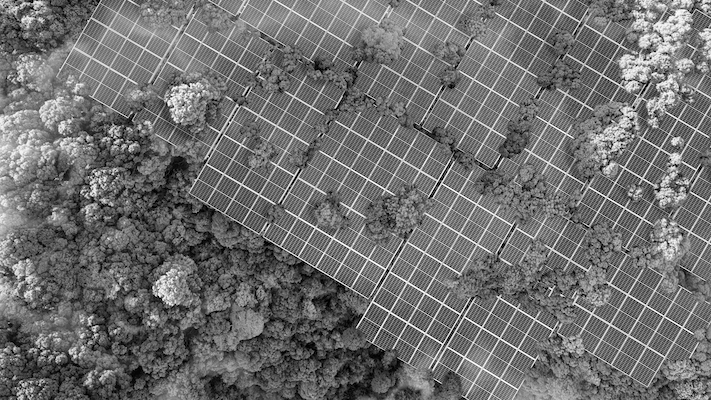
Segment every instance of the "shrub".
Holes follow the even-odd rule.
[[[642,199],[644,194],[644,190],[643,186],[640,185],[642,184],[632,184],[628,186],[627,195],[629,199],[633,202],[637,202],[641,200]]]
[[[624,23],[632,19],[632,14],[635,4],[635,0],[585,0],[589,7],[589,12],[591,20],[596,24],[602,26],[606,25],[608,21]]]
[[[453,135],[448,129],[441,127],[435,127],[432,131],[430,135],[441,147],[445,148],[447,152],[454,152],[456,149],[456,139]]]
[[[366,210],[366,219],[365,223],[367,235],[378,244],[386,244],[392,235],[404,239],[417,227],[423,222],[426,213],[433,205],[433,201],[417,190],[416,185],[404,185],[393,195],[386,194],[371,203]]]
[[[580,72],[573,69],[568,60],[556,60],[556,62],[542,75],[537,78],[537,83],[543,88],[549,90],[554,90],[560,88],[564,90],[571,89],[578,89],[580,86]]]
[[[499,146],[499,153],[506,158],[510,158],[521,153],[527,145],[530,139],[530,130],[539,110],[540,102],[532,97],[521,103],[517,115],[508,122],[507,127],[507,135],[505,141]]]
[[[480,39],[487,32],[488,26],[488,20],[492,19],[496,14],[493,8],[490,4],[486,4],[482,5],[477,5],[470,11],[464,13],[461,17],[457,24],[457,27],[469,36],[473,37],[476,40]]]
[[[271,143],[260,137],[255,138],[256,143],[253,150],[252,154],[249,155],[248,160],[248,166],[252,169],[258,172],[267,172],[270,164],[278,155],[278,152],[275,146]]]
[[[206,0],[199,0],[196,4],[196,10],[199,14],[198,15],[199,20],[205,24],[209,33],[228,33],[234,24],[233,17],[223,9]]]
[[[408,128],[413,128],[414,123],[408,114],[404,102],[395,102],[388,98],[380,97],[373,100],[366,98],[366,104],[374,109],[380,115],[384,117],[391,116],[397,118],[401,126]]]
[[[358,46],[354,51],[354,59],[357,61],[373,62],[381,64],[389,64],[398,60],[402,52],[405,43],[404,38],[407,30],[397,25],[388,18],[384,18],[380,24],[370,26],[363,31]]]
[[[313,158],[321,148],[322,140],[319,138],[315,138],[309,145],[306,149],[298,149],[294,154],[290,155],[289,160],[290,164],[291,164],[297,168],[306,168],[308,164]],[[326,129],[328,126],[326,124]]]
[[[127,88],[124,94],[124,98],[128,104],[131,112],[137,112],[147,107],[152,103],[160,99],[153,86],[148,84],[141,85]]]
[[[667,293],[671,293],[675,292],[678,286],[678,274],[681,261],[688,252],[690,245],[689,241],[676,221],[665,218],[661,218],[655,222],[653,229],[650,235],[650,240],[651,244],[649,246],[633,248],[630,254],[633,258],[637,266],[641,268],[651,268],[656,270],[662,274],[663,278],[661,289]]]
[[[257,68],[249,82],[249,85],[256,89],[260,89],[270,94],[278,93],[282,93],[286,91],[290,88],[291,81],[289,76],[286,71],[274,63],[270,56],[259,62]]]
[[[566,31],[556,31],[549,40],[555,51],[557,55],[562,56],[569,52],[575,42],[575,38],[570,32]]]
[[[177,74],[170,79],[164,98],[174,122],[187,128],[194,134],[202,132],[208,123],[214,120],[218,116],[220,104],[226,92],[226,83],[220,75],[211,72],[198,72]]]
[[[555,192],[553,188],[547,184],[544,176],[540,174],[532,164],[523,164],[518,173],[520,184],[515,182],[513,178],[497,170],[487,171],[480,176],[475,184],[475,190],[482,195],[493,195],[495,203],[512,213],[515,219],[524,222],[540,213],[550,216],[558,216],[564,218],[570,218],[575,208],[575,198],[569,198]]]
[[[680,167],[682,160],[681,152],[674,152],[669,155],[669,160],[667,164],[667,168],[659,183],[654,185],[655,193],[655,198],[659,203],[659,207],[664,208],[677,209],[687,198],[691,181],[690,179],[684,176],[679,167]]]
[[[187,22],[187,15],[194,2],[191,0],[144,0],[140,5],[140,16],[156,29],[163,29],[172,25],[177,27],[181,26]]]
[[[691,101],[693,90],[685,81],[687,75],[693,72],[693,63],[691,59],[683,57],[683,50],[688,44],[693,32],[692,26],[693,18],[685,2],[670,2],[661,7],[655,2],[643,2],[639,4],[640,10],[634,13],[635,18],[629,30],[628,39],[638,44],[640,50],[622,56],[619,61],[623,86],[631,93],[637,93],[648,83],[653,85],[657,93],[646,101],[650,124],[655,128],[659,126],[659,120],[666,114],[667,110],[685,101]]]
[[[452,42],[448,41],[444,43],[438,43],[435,47],[432,52],[434,56],[449,64],[456,66],[461,60],[464,57],[466,50],[462,45]]]
[[[460,149],[453,150],[453,157],[456,163],[462,167],[466,172],[471,171],[476,163],[474,157],[474,155],[467,151],[464,151]]]
[[[502,290],[504,282],[501,272],[506,266],[494,254],[487,254],[484,258],[479,258],[468,264],[460,276],[453,280],[445,283],[449,288],[451,293],[457,297],[464,300],[472,298],[480,302],[488,302],[496,299]]]
[[[461,79],[461,73],[457,69],[452,66],[447,66],[440,72],[439,76],[440,84],[444,87],[448,89],[454,89]]]
[[[286,215],[286,211],[284,206],[280,204],[270,204],[267,209],[266,214],[267,222],[271,224],[278,224],[281,219]]]
[[[595,106],[593,116],[582,122],[575,124],[572,131],[574,138],[573,151],[577,169],[585,180],[591,179],[598,172],[609,177],[614,175],[615,161],[634,139],[638,136],[639,127],[637,114],[633,108],[624,103],[612,102],[607,104]]]
[[[323,80],[330,82],[340,89],[345,91],[354,84],[356,72],[350,69],[340,73],[335,71],[333,62],[321,56],[316,56],[313,61],[307,64],[310,67],[307,71],[307,76],[310,78],[318,81]]]
[[[314,215],[318,227],[327,232],[334,233],[338,230],[349,226],[349,220],[346,214],[346,209],[340,202],[340,197],[338,193],[334,191],[327,191],[324,199],[317,203],[314,208]]]
[[[604,224],[594,224],[587,234],[584,242],[585,250],[585,256],[587,267],[584,277],[580,283],[580,297],[585,301],[594,307],[601,307],[607,303],[611,296],[611,289],[607,281],[607,272],[610,265],[610,261],[613,254],[622,252],[622,247],[621,234],[615,232],[608,226]]]

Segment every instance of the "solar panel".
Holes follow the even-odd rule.
[[[132,1],[120,0],[103,0],[97,7],[63,65],[61,72],[75,73],[81,80],[89,84],[92,90],[90,96],[125,116],[129,114],[128,106],[122,95],[124,90],[131,86],[149,82],[158,69],[161,61],[167,54],[170,45],[177,35],[179,26],[155,30],[139,16],[139,6]]]
[[[242,15],[243,19],[282,44],[299,47],[311,59],[316,53],[330,59],[338,59],[340,64],[351,64],[351,47],[357,43],[360,37],[360,31],[379,21],[384,14],[387,6],[375,0],[361,0],[344,2],[328,0],[299,0],[295,1],[251,0],[246,5]]]
[[[377,246],[366,236],[364,224],[365,219],[364,212],[369,204],[384,193],[393,193],[405,184],[414,183],[425,193],[430,193],[445,167],[446,157],[438,153],[431,139],[414,131],[399,127],[395,119],[378,117],[374,112],[367,112],[351,119],[333,123],[328,134],[323,137],[322,149],[299,176],[283,202],[290,215],[282,221],[269,227],[265,234],[268,239],[301,257],[325,273],[367,297],[372,294],[385,270],[391,262],[401,240],[392,240],[387,247]],[[313,215],[313,206],[323,198],[327,190],[337,190],[341,196],[341,202],[348,210],[351,226],[338,232],[332,237],[317,228]]]
[[[288,150],[301,143],[290,133],[278,127],[244,107],[239,107],[233,120],[224,133],[218,140],[213,151],[190,191],[192,195],[241,224],[260,233],[266,224],[266,211],[268,206],[278,202],[286,193],[295,175],[295,171],[288,163]],[[250,169],[247,160],[252,151],[245,139],[240,137],[239,131],[242,125],[255,120],[261,129],[260,136],[274,145],[277,149],[279,154],[266,173]]]
[[[449,371],[454,371],[462,377],[464,397],[468,399],[512,399],[522,384],[527,370],[532,367],[537,355],[536,344],[549,336],[553,330],[504,300],[499,298],[491,303],[472,302],[457,326],[434,368],[434,377],[439,380]]]
[[[435,258],[408,243],[397,259],[371,302],[358,327],[373,344],[385,349],[397,349],[399,358],[416,367],[430,368],[438,355],[466,305],[467,301],[450,294],[444,283],[449,279],[453,279],[458,275]]]

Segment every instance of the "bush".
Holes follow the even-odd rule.
[[[622,23],[623,24],[632,19],[632,12],[636,3],[634,0],[586,0],[585,2],[588,4],[590,17],[592,22],[600,26],[606,25],[609,21]]]
[[[393,195],[386,194],[371,203],[365,211],[366,218],[365,222],[366,232],[370,239],[379,244],[386,244],[393,235],[404,239],[417,227],[423,222],[426,213],[433,205],[433,201],[417,190],[416,185],[404,185]]]
[[[627,195],[629,199],[633,202],[637,202],[641,200],[643,198],[644,194],[644,187],[639,184],[632,184],[628,186]]]
[[[249,85],[256,89],[260,89],[270,94],[287,92],[286,91],[290,88],[291,82],[290,78],[286,71],[274,63],[270,55],[260,61],[255,72],[249,82]]]
[[[186,23],[188,13],[194,2],[193,0],[143,0],[140,4],[140,14],[142,18],[156,29],[163,29],[171,26],[179,27]]]
[[[280,204],[270,204],[267,209],[266,214],[267,222],[271,224],[278,224],[285,215],[286,215],[286,211],[284,206]]]
[[[575,38],[570,32],[566,31],[556,31],[549,40],[555,51],[558,56],[563,56],[570,51],[575,42]]]
[[[665,293],[674,293],[678,286],[678,279],[680,264],[684,257],[689,251],[690,244],[688,239],[685,235],[676,221],[665,218],[661,218],[655,222],[653,229],[650,235],[650,246],[636,247],[631,250],[630,255],[638,268],[653,268],[663,275],[662,285],[660,287]]]
[[[543,89],[552,90],[560,88],[564,90],[571,89],[578,89],[580,86],[580,72],[573,69],[568,60],[556,60],[556,62],[542,75],[537,78],[537,82]]]
[[[466,49],[462,45],[452,42],[448,41],[444,43],[438,43],[435,47],[432,52],[434,56],[451,65],[456,66],[461,60],[465,55]]]
[[[473,37],[476,40],[480,39],[487,32],[488,26],[488,20],[492,19],[496,15],[493,7],[489,4],[482,5],[477,5],[470,11],[464,13],[459,20],[457,24],[457,27],[469,36]]]
[[[298,168],[306,168],[308,164],[318,152],[321,148],[322,140],[318,137],[312,141],[306,149],[299,149],[293,154],[289,155],[289,163]],[[326,128],[329,126],[325,124]]]
[[[595,107],[593,116],[584,121],[574,125],[572,133],[574,137],[573,151],[577,169],[585,180],[591,179],[596,173],[600,173],[608,177],[614,176],[616,160],[639,134],[639,127],[637,114],[634,109],[625,103],[613,102]]]
[[[467,151],[464,151],[460,149],[453,150],[453,157],[456,163],[462,167],[466,172],[471,171],[476,163],[473,154]]]
[[[521,222],[525,222],[540,213],[550,216],[557,216],[563,218],[571,218],[575,208],[575,198],[569,198],[555,192],[553,188],[547,184],[544,176],[540,174],[532,164],[523,164],[520,168],[518,173],[520,184],[515,182],[513,178],[497,170],[487,171],[480,176],[475,184],[475,190],[482,195],[492,195],[496,204],[513,214],[514,218]]]
[[[124,94],[124,98],[128,104],[131,112],[137,112],[147,107],[152,103],[160,99],[153,86],[144,83],[143,85],[127,88]]]
[[[445,148],[447,152],[452,153],[456,150],[456,139],[452,133],[448,129],[441,127],[435,127],[430,134],[433,139],[444,148]]]
[[[256,143],[252,153],[248,157],[248,165],[251,169],[261,173],[261,172],[266,173],[268,170],[270,164],[279,154],[275,146],[271,143],[260,137],[255,138]]]
[[[384,18],[380,24],[370,26],[363,31],[358,46],[354,51],[354,59],[357,61],[373,62],[381,64],[389,64],[398,60],[402,52],[405,43],[404,38],[407,30],[397,25],[388,18]]]
[[[340,197],[338,193],[334,191],[327,191],[325,198],[317,203],[314,207],[314,218],[315,216],[317,226],[321,229],[329,233],[334,233],[339,229],[348,227],[350,222],[346,214],[347,210],[340,202]]]
[[[330,82],[340,89],[346,91],[355,82],[355,72],[351,69],[341,72],[335,71],[333,62],[321,56],[316,56],[313,61],[306,64],[310,67],[307,71],[307,76],[310,78],[318,81],[323,80]]]
[[[517,115],[508,122],[507,127],[507,135],[505,141],[499,146],[499,153],[506,158],[510,158],[521,153],[527,145],[530,139],[530,130],[539,110],[540,102],[532,97],[521,103]]]
[[[447,66],[440,72],[439,76],[440,84],[447,89],[454,89],[461,79],[461,73],[457,69],[452,66]]]
[[[655,195],[655,199],[658,201],[661,208],[677,209],[685,202],[688,196],[689,188],[691,180],[683,175],[680,169],[682,158],[680,151],[669,154],[669,160],[667,164],[667,168],[659,183],[654,185]]]
[[[218,115],[221,102],[225,95],[226,89],[226,83],[220,75],[211,72],[198,72],[177,74],[170,79],[164,98],[174,122],[187,128],[194,134],[200,134],[206,127],[207,123],[212,122]]]
[[[223,9],[215,5],[211,2],[207,0],[199,0],[196,4],[196,13],[197,11],[199,20],[205,24],[209,33],[219,33],[228,34],[234,23],[234,18]]]

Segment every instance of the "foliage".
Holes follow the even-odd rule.
[[[567,59],[559,59],[544,73],[537,77],[537,83],[544,89],[551,90],[555,90],[559,88],[563,90],[574,89],[580,88],[580,72],[574,69]]]
[[[385,117],[393,116],[397,119],[401,126],[408,128],[412,128],[414,123],[412,119],[408,114],[405,104],[401,101],[396,102],[388,98],[378,97],[374,99],[366,98],[365,103],[367,106],[373,108],[380,116]]]
[[[555,51],[558,56],[563,56],[568,53],[575,43],[575,39],[573,35],[568,31],[558,30],[553,34],[549,40]]]
[[[635,4],[635,0],[585,0],[589,7],[589,12],[592,22],[600,26],[604,26],[610,21],[614,22],[625,23],[633,18],[632,14]]]
[[[532,393],[539,393],[543,396],[534,398],[551,399],[543,393],[555,391],[563,395],[576,396],[586,399],[655,399],[662,398],[659,392],[659,385],[652,385],[645,387],[621,371],[615,369],[585,350],[579,337],[568,338],[554,335],[545,341],[539,344],[538,358],[533,368],[526,371],[528,376],[524,383],[525,389]]]
[[[457,297],[463,299],[468,299],[472,298],[480,302],[489,302],[495,300],[502,290],[503,284],[503,277],[501,272],[505,264],[492,254],[487,254],[485,257],[476,259],[469,263],[460,276],[454,280],[446,283],[450,290]]]
[[[227,89],[225,79],[215,72],[210,71],[206,72],[188,72],[181,74],[176,74],[169,80],[167,89],[164,98],[170,112],[171,117],[175,123],[187,127],[191,133],[198,135],[203,132],[207,124],[213,121],[219,113],[221,102],[225,95]]]
[[[201,281],[196,275],[196,263],[191,259],[181,255],[176,255],[166,260],[158,269],[155,274],[159,275],[158,279],[152,284],[152,293],[163,301],[168,307],[198,305],[200,301],[198,294],[201,288]]]
[[[463,391],[461,379],[458,375],[451,371],[448,371],[441,380],[441,384],[436,386],[435,391],[431,400],[458,400],[462,397]]]
[[[644,187],[639,184],[632,184],[628,186],[627,195],[629,199],[633,202],[637,202],[641,200],[643,198],[644,194]]]
[[[267,57],[264,59],[260,60],[255,71],[250,79],[249,84],[253,88],[262,90],[270,94],[286,92],[290,87],[292,81],[286,71],[273,62],[272,57]]]
[[[418,190],[415,185],[404,185],[393,194],[385,194],[374,201],[367,207],[365,214],[366,233],[370,239],[379,244],[386,244],[393,235],[404,239],[417,227],[421,224],[427,211],[433,206],[433,201]]]
[[[570,218],[574,209],[575,199],[556,193],[554,189],[546,183],[545,177],[539,173],[532,164],[523,164],[520,168],[518,174],[520,182],[515,182],[512,176],[508,176],[498,170],[486,171],[477,180],[475,186],[477,192],[482,195],[493,195],[495,203],[513,214],[514,218],[524,223],[541,212],[546,215]]]
[[[639,50],[623,55],[619,61],[623,85],[630,93],[637,93],[648,83],[652,85],[656,91],[655,95],[646,102],[650,124],[654,127],[659,127],[659,119],[665,115],[668,109],[674,107],[683,101],[690,101],[693,91],[685,81],[687,75],[693,71],[693,61],[683,56],[682,50],[690,40],[693,32],[691,25],[693,21],[688,2],[655,2],[641,1],[639,10],[633,10],[634,20],[627,38],[638,45]]]
[[[466,51],[465,47],[457,43],[449,41],[443,43],[439,41],[432,51],[433,55],[446,63],[450,64],[454,66],[458,65],[461,60],[464,56]]]
[[[596,106],[591,117],[573,126],[573,134],[574,138],[573,151],[577,169],[585,180],[591,179],[596,173],[600,172],[605,176],[610,177],[614,176],[616,161],[620,155],[639,134],[639,127],[637,115],[634,109],[625,103],[615,102]]]
[[[496,16],[495,11],[491,4],[485,4],[481,5],[477,4],[471,10],[464,13],[460,18],[457,24],[457,27],[469,36],[477,40],[481,38],[486,34],[488,27],[488,21]]]
[[[332,83],[341,90],[345,91],[354,84],[356,72],[349,68],[342,72],[336,72],[334,62],[321,56],[316,56],[313,61],[306,64],[310,67],[307,71],[307,76],[312,79],[319,81],[324,80]]]
[[[439,126],[434,128],[433,128],[429,136],[433,138],[447,153],[454,153],[456,150],[456,139],[450,130]]]
[[[208,32],[212,34],[217,33],[222,33],[227,35],[234,24],[233,17],[223,9],[219,7],[207,0],[198,0],[196,3],[197,18],[206,25]]]
[[[602,224],[594,224],[586,236],[584,244],[587,269],[584,276],[580,283],[580,297],[585,301],[594,307],[601,307],[607,303],[611,296],[611,289],[608,284],[607,279],[607,272],[611,265],[611,259],[614,253],[622,253],[622,247],[621,234],[613,232],[609,226]]]
[[[440,84],[447,89],[454,89],[461,79],[462,78],[461,73],[457,69],[452,66],[447,66],[440,72],[439,76]]]
[[[389,0],[389,2],[388,4],[393,8],[395,8],[399,6],[405,0]]]
[[[297,168],[306,168],[308,164],[315,156],[321,149],[322,141],[319,136],[310,143],[306,149],[297,149],[295,153],[289,155],[289,162]],[[328,128],[327,124],[324,128]]]
[[[633,258],[637,266],[641,268],[652,268],[663,274],[662,290],[668,293],[674,293],[678,287],[680,263],[688,252],[690,247],[689,239],[685,235],[676,221],[665,218],[661,218],[654,223],[653,229],[650,235],[650,246],[636,247],[632,249],[630,254]]]
[[[303,63],[307,61],[300,48],[286,45],[281,49],[282,53],[282,65],[285,72],[290,74],[294,73],[299,63]]]
[[[386,65],[394,62],[398,60],[403,50],[405,44],[404,37],[406,33],[406,29],[399,26],[389,18],[384,18],[379,24],[370,26],[363,31],[358,45],[354,50],[353,56],[356,61],[361,61],[372,62]]]
[[[66,0],[61,2],[41,1],[5,0],[0,5],[0,56],[17,55],[41,51],[47,52],[60,47],[68,41],[76,38],[84,27],[99,2],[95,0],[86,1]]]
[[[188,13],[195,1],[191,0],[143,0],[139,3],[140,7],[140,16],[156,29],[164,29],[171,26],[179,27],[187,22]]]
[[[475,167],[475,162],[474,155],[470,152],[462,150],[457,148],[453,152],[453,157],[456,163],[460,166],[466,171],[470,171]]]
[[[267,208],[266,215],[267,221],[271,224],[278,224],[281,219],[286,215],[286,211],[284,206],[280,204],[272,204]]]
[[[131,112],[135,113],[147,107],[151,104],[159,100],[160,98],[152,85],[145,84],[138,86],[128,87],[123,94],[125,100],[128,104]]]
[[[655,197],[661,208],[667,208],[676,209],[680,207],[687,198],[691,182],[690,178],[685,177],[680,168],[682,160],[681,149],[677,149],[680,151],[669,154],[669,159],[667,164],[667,168],[659,183],[654,185]]]
[[[248,157],[247,161],[249,168],[260,173],[266,173],[268,170],[271,163],[278,157],[279,153],[276,147],[270,142],[261,137],[256,137],[253,141],[255,142],[252,153]]]
[[[507,135],[505,140],[499,147],[499,153],[506,158],[510,158],[521,153],[527,145],[530,139],[530,132],[533,123],[539,111],[540,103],[536,98],[530,97],[520,104],[518,112],[515,117],[510,120],[507,125]]]
[[[350,222],[346,214],[346,209],[340,202],[340,197],[338,193],[334,191],[328,191],[324,199],[318,202],[314,207],[314,211],[313,213],[318,227],[327,232],[334,233],[339,229],[348,227]]]

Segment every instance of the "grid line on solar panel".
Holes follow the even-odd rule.
[[[267,35],[285,45],[298,46],[309,59],[317,54],[324,55],[329,59],[336,59],[337,66],[352,64],[350,56],[351,48],[359,39],[361,30],[380,21],[386,10],[386,5],[373,0],[359,2],[334,0],[299,0],[293,1],[249,0],[246,4],[241,17],[246,21]]]
[[[495,393],[513,398],[524,380],[524,371],[532,366],[536,358],[536,343],[546,338],[552,333],[552,329],[538,322],[501,298],[484,304],[473,300],[457,325],[433,369],[435,378],[441,378],[449,369],[462,376],[463,380],[471,383],[465,395],[468,399],[474,391],[488,399]]]
[[[467,304],[466,300],[454,297],[446,288],[444,281],[454,278],[456,274],[417,248],[406,245],[375,295],[359,326],[366,334],[366,338],[384,349],[397,349],[399,357],[405,362],[418,367],[430,367],[439,353],[463,310]]]
[[[64,63],[60,72],[77,74],[79,79],[89,84],[92,90],[90,96],[125,116],[131,113],[122,93],[130,87],[149,82],[156,72],[161,61],[166,55],[170,45],[178,34],[178,29],[174,27],[159,29],[152,28],[139,17],[139,6],[132,1],[107,0],[100,2]]]

